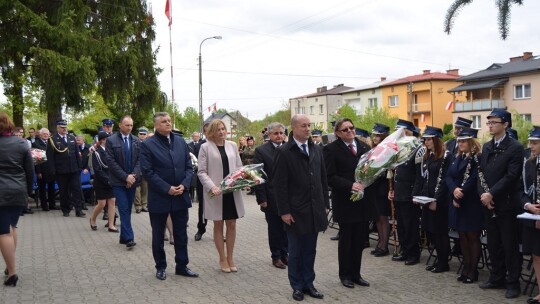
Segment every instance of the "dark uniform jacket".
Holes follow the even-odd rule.
[[[53,182],[55,178],[54,179],[54,175],[51,173],[48,162],[48,161],[35,166],[35,170],[36,174],[41,174],[42,176],[42,180],[45,182]],[[49,141],[45,142],[41,139],[40,138],[36,138],[35,142],[32,144],[32,148],[41,149],[39,150],[47,151],[47,147],[50,143]]]
[[[94,186],[97,187],[106,188],[110,187],[109,178],[109,172],[107,162],[107,158],[105,150],[99,145],[91,155],[92,159],[92,166],[94,177]]]
[[[154,136],[146,139],[141,146],[141,166],[143,174],[148,184],[148,208],[150,212],[157,213],[167,213],[186,209],[192,206],[191,200],[189,194],[189,189],[193,173],[193,169],[188,147],[182,136],[170,134],[171,141],[170,145],[166,137],[156,132]],[[172,196],[168,194],[171,186],[179,186],[181,183],[184,187],[184,191],[182,195]]]
[[[446,150],[449,151],[452,156],[456,155],[458,151],[457,147],[456,146],[456,139],[450,139],[452,140],[448,140],[445,144]]]
[[[274,157],[273,188],[279,215],[291,214],[295,222],[290,226],[286,227],[299,235],[324,231],[327,227],[326,209],[329,209],[329,201],[327,180],[327,176],[321,147],[313,144],[314,143],[308,140],[309,153],[309,157],[302,152],[291,135],[288,142],[275,150]]]
[[[537,163],[537,158],[533,158],[526,161],[524,171],[522,175],[521,186],[522,189],[521,194],[520,210],[524,210],[524,206],[526,203],[530,203],[534,204],[538,202],[540,193],[540,185],[538,185],[538,175],[540,175],[540,164]],[[527,226],[534,227],[535,221],[527,220],[523,220],[522,223]]]
[[[67,144],[58,133],[56,133],[50,137],[47,146],[46,154],[48,159],[46,163],[49,165],[49,171],[52,175],[61,174],[68,174],[80,172],[82,168],[82,163],[78,148],[74,136],[69,134],[66,135]]]
[[[82,169],[90,169],[89,166],[89,158],[90,150],[89,152],[90,145],[89,145],[85,143],[83,147],[81,148],[82,147],[78,145],[78,148],[81,155]]]
[[[413,188],[415,181],[416,171],[415,160],[416,152],[411,154],[411,156],[406,162],[395,168],[393,177],[394,181],[394,201],[403,202],[412,202],[412,194]]]
[[[203,139],[201,140],[200,140],[197,142],[199,143],[191,142],[188,144],[189,152],[193,153],[198,159],[198,157],[201,145],[207,141]]]
[[[499,147],[495,147],[495,143],[493,139],[483,145],[481,158],[479,155],[480,167],[481,171],[489,188],[489,191],[492,195],[496,213],[517,213],[519,207],[512,198],[516,196],[511,195],[519,188],[520,176],[522,170],[523,156],[524,150],[522,144],[506,135]],[[477,190],[479,195],[485,192],[481,184],[481,179],[479,175],[477,186]]]
[[[277,207],[274,195],[274,188],[272,182],[273,171],[274,163],[273,159],[274,153],[276,149],[273,143],[270,141],[260,146],[255,149],[255,156],[253,162],[255,164],[264,164],[264,170],[269,180],[265,183],[256,187],[255,186],[256,200],[258,204],[267,202],[267,208],[260,209],[264,212],[268,212],[277,215],[278,213]]]
[[[139,158],[141,143],[139,138],[130,134],[129,135],[131,142],[130,146],[131,156],[131,168],[125,168],[124,144],[122,132],[117,132],[107,138],[106,149],[107,159],[107,163],[109,167],[109,183],[113,186],[126,186],[127,182],[126,181],[128,175],[132,174],[136,174],[136,181],[134,186],[138,186],[141,181],[141,171]]]
[[[367,187],[364,191],[364,196],[360,201],[354,202],[350,200],[352,186],[355,181],[354,173],[359,160],[362,155],[371,149],[368,145],[355,138],[356,148],[357,152],[355,157],[347,145],[340,138],[334,141],[323,148],[328,180],[328,184],[332,190],[331,195],[334,220],[340,223],[353,223],[372,220],[372,208],[372,202],[375,188]]]

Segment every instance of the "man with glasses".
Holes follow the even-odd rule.
[[[473,121],[465,118],[459,117],[458,117],[454,125],[453,133],[455,137],[458,137],[463,128],[471,128],[472,122]],[[457,142],[455,138],[445,142],[446,150],[450,152],[451,155],[455,155],[457,152]]]
[[[49,172],[54,175],[58,184],[60,195],[60,205],[64,217],[68,217],[72,208],[74,208],[77,217],[85,217],[85,213],[82,210],[82,199],[83,195],[81,190],[80,173],[82,169],[82,163],[80,154],[77,146],[75,137],[67,132],[67,121],[63,119],[57,120],[57,133],[50,137],[46,152],[48,161],[46,162],[49,166]]]
[[[483,145],[479,166],[478,191],[481,202],[485,208],[487,239],[487,244],[491,263],[490,276],[487,282],[480,285],[482,289],[506,289],[506,298],[517,298],[520,293],[520,285],[519,281],[522,265],[522,257],[519,251],[519,241],[516,237],[519,233],[516,205],[513,194],[519,186],[523,163],[523,146],[507,134],[507,128],[512,126],[511,114],[504,109],[495,108],[487,118],[487,125],[493,138]]]
[[[266,183],[255,188],[256,200],[260,207],[261,211],[265,213],[265,217],[268,227],[268,240],[271,253],[272,263],[275,268],[285,269],[288,262],[288,245],[287,236],[283,228],[283,223],[278,213],[277,207],[274,195],[274,190],[271,178],[273,174],[273,167],[274,165],[273,158],[275,150],[283,143],[285,127],[281,123],[275,122],[267,126],[267,134],[269,141],[255,149],[254,164],[264,164],[264,169],[269,179]]]

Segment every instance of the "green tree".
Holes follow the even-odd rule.
[[[200,125],[199,117],[198,112],[195,108],[191,107],[186,107],[183,113],[178,115],[179,116],[176,121],[176,128],[184,133],[184,137],[189,138],[194,131],[199,131]]]
[[[514,110],[512,114],[513,114],[512,123],[512,128],[517,131],[518,135],[518,139],[525,147],[528,143],[528,138],[529,133],[533,126],[531,122],[524,119],[523,118],[518,112]]]
[[[524,0],[498,0],[495,1],[498,8],[498,25],[501,38],[503,41],[507,38],[509,30],[511,5],[522,5]],[[451,32],[455,18],[456,18],[460,10],[465,6],[473,2],[473,0],[455,0],[448,10],[445,18],[444,25],[444,30],[448,35]]]
[[[392,131],[395,127],[398,117],[389,113],[386,109],[381,109],[373,107],[368,107],[363,115],[357,115],[355,110],[350,106],[346,104],[339,109],[338,114],[332,116],[332,120],[337,120],[343,118],[349,118],[357,128],[361,128],[370,132],[372,129],[375,123],[380,123],[389,126]],[[330,125],[328,132],[333,132]]]

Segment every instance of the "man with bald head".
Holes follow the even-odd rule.
[[[294,115],[291,120],[292,133],[289,141],[276,149],[274,153],[274,173],[272,178],[275,198],[279,215],[285,224],[287,234],[289,255],[288,264],[288,277],[293,291],[292,298],[297,301],[302,301],[305,293],[314,298],[321,299],[325,296],[312,285],[315,278],[314,266],[318,233],[327,229],[327,211],[329,207],[329,201],[326,170],[323,158],[322,147],[314,144],[310,138],[311,132],[311,124],[309,118],[305,115]]]

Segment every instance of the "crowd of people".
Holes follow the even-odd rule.
[[[419,263],[421,250],[420,233],[424,232],[438,258],[425,269],[433,273],[449,272],[450,243],[448,229],[458,232],[457,250],[463,256],[463,268],[456,279],[466,285],[478,281],[478,265],[481,253],[480,237],[485,231],[491,267],[488,280],[479,286],[484,289],[506,288],[506,298],[519,297],[522,253],[531,254],[538,279],[540,271],[540,220],[517,220],[518,213],[540,214],[540,128],[536,127],[528,134],[529,149],[525,150],[511,131],[512,122],[510,113],[503,109],[494,109],[487,119],[491,139],[481,146],[470,120],[459,117],[454,125],[455,139],[443,143],[441,128],[427,126],[423,133],[409,121],[398,119],[396,129],[401,128],[407,136],[418,137],[422,143],[405,161],[367,186],[355,179],[356,166],[363,155],[381,143],[391,132],[390,127],[376,122],[371,133],[357,129],[350,118],[340,119],[333,124],[335,141],[323,145],[320,130],[312,131],[312,125],[307,115],[293,115],[289,133],[283,124],[275,122],[265,127],[263,144],[256,146],[254,137],[245,137],[238,143],[228,140],[226,125],[218,119],[204,125],[202,134],[194,131],[190,144],[173,131],[170,115],[162,111],[153,116],[154,134],[144,127],[138,129],[138,136],[133,136],[133,120],[127,115],[119,119],[119,131],[112,132],[114,121],[105,118],[93,145],[86,145],[83,138],[67,133],[67,121],[59,119],[55,135],[45,128],[33,133],[26,139],[20,138],[21,128],[15,127],[6,114],[0,112],[0,178],[7,186],[0,189],[0,246],[6,265],[4,285],[16,286],[18,279],[15,267],[16,229],[19,215],[30,212],[28,202],[35,174],[42,211],[58,209],[55,203],[55,184],[59,187],[61,212],[66,218],[74,209],[76,217],[85,217],[86,204],[92,201],[81,191],[80,174],[84,169],[92,173],[96,205],[89,220],[91,230],[97,230],[96,220],[102,211],[107,211],[107,231],[119,234],[119,242],[129,250],[136,245],[131,219],[133,205],[136,213],[148,212],[152,230],[152,247],[157,279],[165,280],[167,266],[164,247],[167,229],[175,251],[175,274],[190,277],[199,277],[189,267],[187,226],[189,209],[196,195],[199,205],[196,241],[200,241],[205,233],[208,219],[213,222],[213,240],[216,248],[219,268],[226,273],[239,272],[234,257],[237,219],[246,216],[241,192],[223,193],[219,185],[224,177],[245,165],[262,164],[269,181],[250,189],[266,218],[271,262],[276,268],[287,269],[293,300],[302,301],[305,295],[320,299],[325,297],[314,285],[317,241],[320,232],[327,229],[329,210],[339,225],[338,246],[338,277],[344,287],[371,286],[361,275],[362,255],[369,241],[370,221],[377,228],[378,242],[371,254],[378,258],[390,255],[389,244],[391,231],[397,232],[399,248],[390,259],[408,266]],[[46,151],[47,162],[33,166],[30,146]],[[363,191],[361,202],[352,202],[351,193]],[[397,221],[397,230],[390,229],[389,216]],[[527,303],[540,303],[540,296],[527,299]],[[120,230],[116,228],[116,206],[121,223]],[[430,198],[426,203],[416,200],[419,196]]]

